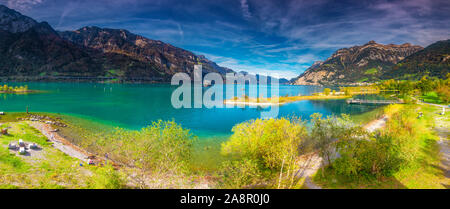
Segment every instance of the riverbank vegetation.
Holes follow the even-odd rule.
[[[38,131],[28,126],[26,121],[18,122],[6,115],[1,117],[5,127],[10,126],[9,135],[0,137],[3,146],[0,158],[0,166],[3,178],[0,184],[6,188],[174,188],[305,188],[302,174],[301,157],[315,152],[325,161],[312,181],[324,188],[441,188],[441,183],[446,181],[442,171],[437,168],[439,161],[439,153],[436,143],[437,136],[432,131],[434,108],[418,105],[401,105],[397,104],[383,108],[365,117],[377,117],[381,114],[390,116],[385,129],[375,133],[368,133],[350,117],[345,115],[324,118],[318,114],[311,115],[310,125],[298,118],[258,119],[238,124],[233,128],[231,137],[221,145],[221,154],[225,158],[215,170],[201,171],[196,170],[192,159],[196,137],[192,136],[189,131],[172,121],[158,121],[140,130],[115,129],[111,131],[98,132],[70,125],[66,128],[76,132],[77,139],[69,138],[75,144],[86,150],[99,156],[106,154],[119,167],[79,166],[80,160],[72,158],[53,148]],[[47,152],[52,153],[38,161],[12,153],[7,148],[6,144],[19,138],[37,143]],[[31,175],[33,179],[39,179],[40,183],[27,177],[27,183],[18,183],[24,174]],[[417,118],[417,111],[422,111],[425,117]],[[47,170],[43,171],[42,166],[45,162]]]
[[[393,80],[389,80],[381,82],[377,85],[381,90],[384,94],[389,94],[397,96],[403,99],[408,102],[408,101],[412,102],[413,98],[419,98],[425,102],[439,104],[448,104],[450,101],[450,72],[447,76],[447,79],[428,78],[427,76],[422,77],[419,81],[411,81],[407,80],[403,81]]]
[[[436,108],[415,104],[414,98],[433,99],[433,103],[445,103],[449,84],[448,80],[433,80],[425,77],[419,81],[385,81],[375,86],[353,87],[343,87],[337,92],[326,87],[323,92],[308,96],[288,96],[276,98],[252,98],[244,97],[242,101],[258,103],[284,103],[307,99],[339,99],[348,98],[358,94],[388,94],[410,101],[403,105],[398,104],[376,109],[358,116],[332,116],[324,118],[319,114],[312,114],[309,123],[298,118],[258,119],[236,124],[232,130],[233,134],[220,147],[220,161],[214,170],[199,170],[193,161],[194,149],[197,139],[186,129],[172,121],[158,121],[140,130],[131,130],[93,125],[89,127],[67,122],[68,127],[53,127],[60,129],[58,133],[75,145],[98,156],[107,156],[117,167],[79,166],[80,160],[67,156],[52,147],[39,132],[28,126],[26,121],[17,121],[17,118],[25,118],[26,113],[8,114],[0,116],[0,121],[6,127],[10,127],[8,135],[1,136],[0,169],[3,176],[0,183],[1,187],[36,188],[233,188],[303,188],[305,179],[302,175],[301,157],[315,153],[323,159],[321,167],[312,181],[324,188],[438,188],[450,184],[438,167],[439,161],[439,151],[436,144],[437,136],[432,130]],[[37,143],[44,148],[46,155],[38,160],[11,153],[7,148],[7,143],[19,138]],[[365,131],[362,124],[386,115],[389,119],[383,130],[372,133]],[[22,184],[18,181],[26,174],[32,176]],[[49,113],[50,117],[61,119],[59,115]],[[425,117],[417,118],[417,112],[422,112]],[[60,158],[60,164],[51,163]],[[85,183],[77,184],[80,180]],[[240,101],[238,97],[233,101]]]
[[[137,131],[121,129],[116,129],[111,133],[98,133],[85,138],[80,145],[88,151],[101,154],[108,154],[109,158],[120,164],[130,168],[134,175],[130,175],[136,185],[140,188],[150,188],[152,184],[156,184],[159,179],[149,179],[148,177],[176,176],[180,177],[189,173],[192,156],[192,148],[195,138],[190,134],[189,130],[184,129],[173,121],[159,121],[153,123],[149,126]]]
[[[6,84],[2,85],[0,85],[0,93],[28,93],[33,91],[31,90],[29,90],[27,85],[23,86],[9,86]]]
[[[385,128],[373,135],[361,134],[358,140],[340,140],[334,147],[340,156],[333,161],[324,170],[320,170],[314,179],[316,183],[326,188],[444,188],[444,185],[448,185],[449,181],[439,167],[440,162],[439,149],[437,143],[438,137],[432,129],[434,123],[433,118],[437,110],[433,107],[414,105],[391,105],[386,108],[386,113],[390,118]],[[424,117],[418,118],[416,113],[420,111],[424,113]]]
[[[375,84],[370,86],[345,87],[339,87],[339,91],[333,90],[329,88],[324,88],[323,92],[318,92],[311,95],[283,96],[266,98],[264,97],[253,98],[246,95],[244,95],[241,97],[235,97],[224,101],[225,104],[232,104],[255,105],[260,104],[264,105],[279,104],[283,104],[297,101],[306,100],[322,100],[343,99],[347,99],[351,98],[355,95],[368,94],[379,94],[380,90]]]

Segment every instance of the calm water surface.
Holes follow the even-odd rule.
[[[24,112],[27,106],[31,112],[46,112],[66,114],[132,129],[139,129],[156,120],[174,120],[201,138],[206,136],[211,137],[229,135],[233,126],[238,123],[260,117],[261,111],[267,111],[266,109],[245,107],[226,108],[174,109],[171,104],[171,94],[177,87],[166,84],[109,84],[87,83],[26,83],[30,89],[42,90],[46,93],[36,93],[23,95],[11,94],[0,94],[0,111],[13,112]],[[279,117],[288,116],[298,116],[307,120],[311,114],[318,112],[327,115],[346,113],[347,114],[359,114],[374,109],[376,106],[364,105],[347,105],[344,100],[319,101],[300,101],[283,105],[279,109]],[[308,86],[299,86],[281,85],[279,91],[279,95],[309,95],[313,93],[322,91],[324,87]],[[9,83],[9,85],[25,85],[25,83]]]
[[[262,112],[268,109],[244,107],[222,108],[176,109],[172,107],[171,100],[172,93],[177,87],[166,84],[109,84],[87,83],[10,83],[7,85],[28,85],[30,89],[41,90],[45,93],[35,93],[23,95],[11,94],[0,94],[0,111],[13,112],[24,112],[28,105],[30,112],[43,112],[58,113],[75,117],[70,117],[72,121],[80,125],[88,126],[95,129],[96,125],[91,126],[92,122],[105,124],[109,127],[119,126],[123,128],[138,129],[148,125],[157,120],[174,120],[200,138],[195,145],[195,151],[193,157],[196,168],[203,170],[214,170],[226,158],[220,154],[220,143],[227,140],[231,134],[231,129],[235,124],[260,117]],[[299,101],[279,106],[279,117],[288,116],[296,116],[307,120],[311,114],[318,112],[326,116],[333,114],[337,115],[342,113],[351,114],[359,114],[376,108],[376,106],[360,105],[349,105],[343,100],[314,101]],[[306,86],[296,86],[284,85],[279,87],[279,95],[309,95],[315,92],[322,92],[324,87]],[[237,86],[236,91],[243,88],[243,86]]]

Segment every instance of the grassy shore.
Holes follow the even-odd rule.
[[[353,95],[370,94],[379,94],[380,90],[374,86],[366,86],[362,87],[340,87],[340,90],[337,92],[326,87],[323,92],[315,93],[312,95],[285,96],[265,98],[264,97],[254,98],[249,97],[245,95],[241,97],[235,97],[224,101],[225,104],[248,105],[258,105],[262,106],[279,105],[304,100],[323,100],[348,99],[353,97]]]
[[[187,158],[179,159],[175,156],[175,162],[180,162],[181,169],[186,170],[181,173],[167,172],[163,169],[159,172],[146,172],[156,169],[162,169],[165,163],[139,168],[140,164],[133,164],[122,166],[118,171],[108,167],[86,166],[79,166],[80,160],[66,155],[53,147],[40,132],[29,125],[30,121],[20,121],[16,118],[24,118],[30,115],[23,113],[8,113],[0,117],[0,124],[4,127],[9,127],[9,135],[0,136],[0,188],[7,188],[163,188],[236,188],[247,187],[239,179],[244,177],[250,179],[243,181],[255,186],[252,174],[257,162],[247,158],[241,159],[233,155],[220,155],[221,147],[214,147],[211,142],[201,142],[207,145],[198,144],[191,147],[193,155]],[[439,168],[439,148],[436,142],[438,137],[431,129],[434,123],[433,116],[438,109],[427,105],[397,105],[395,111],[384,112],[384,106],[369,112],[351,117],[353,123],[364,124],[385,114],[392,114],[403,109],[412,109],[424,112],[424,117],[419,120],[413,120],[418,127],[422,127],[418,141],[419,158],[409,166],[403,168],[390,177],[350,179],[336,174],[330,166],[323,171],[319,171],[312,180],[323,188],[440,188],[444,185],[450,184]],[[60,129],[58,133],[68,140],[80,147],[100,156],[107,152],[115,159],[123,163],[132,162],[150,153],[149,163],[156,163],[162,155],[157,154],[159,149],[172,149],[173,142],[170,137],[155,152],[145,153],[139,148],[143,146],[153,146],[153,143],[147,144],[156,133],[159,140],[168,135],[181,136],[190,141],[189,135],[183,136],[186,131],[180,127],[166,124],[160,127],[155,126],[142,130],[134,130],[114,129],[113,125],[103,124],[75,117],[51,113],[38,113],[41,115],[50,116],[52,120],[67,124],[67,127],[53,127]],[[284,119],[273,121],[275,125],[265,124],[269,121],[259,121],[266,128],[258,131],[274,134],[273,139],[281,138],[276,134],[284,134],[289,133],[287,137],[299,137],[302,141],[302,147],[308,147],[309,139],[312,144],[316,138],[312,133],[303,131],[297,134],[293,134],[296,130],[304,129],[302,124],[291,123]],[[7,149],[7,143],[21,139],[27,142],[34,142],[43,148],[41,152],[37,152],[29,156],[22,156]],[[266,175],[263,170],[258,174],[263,183],[269,182],[268,186],[258,186],[258,188],[278,188],[279,168],[274,168],[271,173]],[[259,126],[251,123],[245,123],[236,125],[243,128],[252,125],[248,130],[242,133],[235,132],[242,129],[236,128],[233,136],[221,141],[226,142],[232,138],[236,140],[247,137]],[[216,163],[209,160],[203,165],[194,162],[202,159],[201,155],[209,154],[210,159],[214,157],[211,153],[219,154],[220,162],[210,167],[204,165]],[[131,179],[129,177],[141,172],[147,181],[145,187],[140,187],[139,179]],[[283,179],[289,182],[289,188],[302,188],[304,178],[294,181]],[[297,169],[295,165],[290,165],[289,169],[281,172],[290,175],[289,171]],[[122,147],[122,151],[117,152],[116,146]],[[289,130],[279,131],[286,125]],[[300,155],[311,152],[303,150]],[[160,162],[168,162],[163,157]],[[135,143],[143,143],[135,147]],[[228,175],[235,176],[230,179]],[[183,153],[189,148],[183,149]],[[446,114],[447,119],[450,113]]]
[[[379,177],[361,176],[358,178],[345,176],[337,174],[332,166],[328,166],[323,172],[319,170],[314,179],[315,183],[325,188],[371,188],[382,189],[386,188],[393,189],[418,188],[436,188],[445,189],[450,184],[450,180],[444,176],[444,172],[440,167],[440,155],[438,142],[439,138],[437,134],[433,129],[435,123],[434,118],[438,116],[439,109],[435,107],[427,105],[402,105],[398,111],[402,111],[408,109],[412,109],[418,112],[423,112],[424,117],[419,119],[415,118],[405,119],[408,124],[418,128],[416,135],[410,142],[411,149],[415,151],[414,155],[416,156],[408,165],[403,167],[391,176],[387,177]],[[450,113],[446,113],[445,118],[449,122]],[[390,121],[387,123],[394,123],[397,121]],[[395,132],[396,130],[389,130]]]
[[[125,186],[121,175],[111,167],[104,167],[80,165],[83,161],[69,156],[53,147],[51,142],[36,129],[32,127],[26,122],[8,122],[1,125],[2,129],[8,127],[8,135],[4,135],[0,136],[0,188],[102,188],[122,188]],[[8,144],[12,142],[16,143],[20,138],[27,143],[36,143],[40,148],[36,150],[29,150],[26,155],[21,155],[16,151],[8,150]]]

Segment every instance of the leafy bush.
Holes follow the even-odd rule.
[[[120,189],[125,187],[125,181],[123,177],[124,176],[121,176],[119,172],[115,171],[113,167],[111,166],[101,168],[97,168],[95,173],[92,178],[92,182],[88,182],[89,186],[90,187],[96,189]]]
[[[386,113],[390,115],[390,118],[386,125],[385,129],[368,139],[364,139],[364,137],[341,140],[336,144],[337,151],[340,155],[333,164],[336,173],[342,175],[354,178],[376,176],[374,177],[391,176],[400,169],[407,166],[417,158],[417,153],[419,153],[418,134],[422,129],[417,121],[418,120],[413,110],[404,108],[400,105],[391,105],[386,108]]]
[[[302,141],[306,138],[307,134],[304,124],[299,120],[290,120],[283,118],[281,119],[269,119],[265,120],[259,119],[239,124],[231,129],[234,133],[230,138],[230,140],[222,144],[222,154],[243,159],[242,161],[229,162],[223,167],[222,176],[229,179],[223,182],[226,187],[241,187],[262,179],[270,179],[267,186],[271,187],[277,184],[276,188],[291,188],[294,183],[295,173],[298,169],[296,161],[299,151],[299,147]],[[272,177],[277,176],[277,182],[276,180]]]
[[[399,169],[402,162],[402,160],[399,156],[399,146],[395,144],[393,138],[386,136],[376,136],[375,138],[368,140],[348,140],[340,141],[337,146],[337,149],[341,157],[336,160],[333,165],[336,172],[338,174],[350,177],[354,177],[383,176],[390,176]]]
[[[144,128],[139,131],[133,131],[121,129],[116,129],[113,133],[107,134],[102,134],[96,137],[96,140],[88,144],[84,144],[84,146],[94,150],[100,150],[105,153],[108,153],[109,157],[114,160],[133,167],[136,167],[144,171],[161,172],[176,174],[188,172],[194,139],[191,136],[189,130],[184,129],[173,121],[159,121],[153,122],[151,126]]]
[[[350,119],[348,115],[343,115],[340,117],[332,117],[322,118],[321,114],[316,113],[311,116],[311,125],[310,138],[315,142],[315,146],[319,151],[320,156],[325,159],[329,163],[331,163],[332,159],[335,158],[335,142],[342,140],[350,140],[363,134],[363,129],[359,126],[354,124]]]
[[[303,123],[297,121],[293,121],[282,118],[283,119],[269,119],[265,120],[259,119],[239,124],[235,126],[232,130],[234,133],[230,138],[230,140],[222,144],[222,153],[226,155],[236,156],[253,160],[265,168],[272,169],[278,169],[282,167],[283,161],[292,156],[298,156],[298,148],[301,142],[306,137],[306,130]]]
[[[245,158],[241,160],[229,161],[223,162],[219,170],[219,175],[222,177],[219,181],[219,187],[224,188],[241,188],[249,185],[256,184],[261,177],[261,174],[257,163],[253,160],[247,159]]]

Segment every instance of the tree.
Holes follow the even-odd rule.
[[[331,90],[330,88],[325,88],[323,92],[325,96],[326,94],[328,96],[330,94]]]
[[[259,119],[239,124],[233,127],[232,131],[234,132],[229,141],[222,144],[222,154],[244,160],[237,166],[235,163],[231,164],[227,164],[228,167],[232,165],[233,169],[224,173],[233,173],[234,178],[238,178],[248,176],[248,167],[256,167],[260,170],[257,172],[265,175],[262,177],[271,177],[276,174],[278,178],[277,182],[273,182],[276,188],[291,188],[294,184],[295,174],[298,169],[296,161],[299,151],[300,144],[307,136],[306,128],[301,120],[290,120],[282,118],[280,119],[269,119],[265,120]],[[245,178],[245,182],[254,182],[252,179]],[[242,182],[240,179],[232,182]]]
[[[311,122],[312,126],[310,134],[311,139],[315,141],[316,146],[319,151],[319,155],[325,160],[326,160],[325,164],[331,164],[333,159],[336,153],[336,142],[342,140],[350,140],[362,136],[365,132],[359,125],[355,125],[350,119],[348,115],[343,115],[340,117],[328,117],[324,119],[321,114],[317,113],[311,115]]]
[[[420,89],[423,94],[424,94],[433,90],[434,86],[433,83],[434,82],[426,77],[428,76],[423,76],[419,82],[417,83],[417,87]]]

